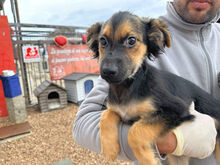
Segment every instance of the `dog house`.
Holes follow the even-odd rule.
[[[55,83],[52,82],[48,80],[47,80],[43,82],[34,90],[34,95],[36,96],[38,100],[38,104],[42,113],[43,112],[49,111],[54,109],[65,108],[67,105],[67,94],[65,89]]]
[[[67,91],[67,97],[68,101],[78,104],[79,104],[84,100],[86,96],[91,90],[96,83],[97,79],[99,76],[99,74],[93,73],[80,73],[74,72],[62,78],[63,79],[65,83],[65,87]]]

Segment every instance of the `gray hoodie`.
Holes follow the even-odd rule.
[[[216,22],[219,17],[219,15],[214,18],[211,22],[199,25],[190,24],[183,21],[178,15],[170,2],[167,4],[167,15],[160,17],[160,19],[165,21],[168,23],[168,27],[171,34],[173,43],[171,48],[165,50],[164,54],[154,61],[149,61],[149,63],[161,69],[169,71],[185,78],[193,82],[208,92],[212,93],[216,98],[220,99],[220,91],[218,84],[217,77],[220,71],[220,58],[216,58],[220,55],[220,26]],[[105,106],[105,101],[108,94],[109,85],[104,79],[99,78],[96,85],[81,105],[77,113],[73,129],[74,140],[81,146],[96,152],[100,154],[99,124],[100,116]],[[138,164],[127,142],[127,136],[130,125],[121,122],[119,125],[119,136],[120,152],[118,159],[133,161],[135,165]],[[190,159],[190,165],[217,165],[213,155],[209,156],[211,157],[202,160],[196,159]],[[162,163],[166,165],[166,160]]]

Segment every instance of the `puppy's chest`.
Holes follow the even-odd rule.
[[[109,109],[115,112],[120,116],[123,121],[128,121],[133,120],[137,118],[138,118],[138,111],[136,106],[132,104],[129,104],[125,105],[117,105],[111,106],[113,105],[109,106],[112,107]]]
[[[116,105],[118,104],[111,105],[113,104],[108,105],[109,109],[110,110],[116,112],[121,118],[124,121],[137,120],[135,119],[141,118],[150,114],[150,113],[155,111],[157,109],[154,106],[154,104],[152,98],[147,98],[146,100],[142,101],[132,101],[126,104],[122,105]]]

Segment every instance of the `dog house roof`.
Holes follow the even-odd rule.
[[[57,84],[52,82],[53,81],[46,80],[45,81],[40,84],[40,85],[36,87],[37,88],[33,91],[35,96],[37,97],[38,96],[45,90],[50,86],[52,85],[62,89],[66,91],[66,89],[58,85]]]
[[[100,74],[94,73],[84,73],[74,72],[60,79],[67,80],[73,80],[74,81],[79,80],[89,75],[93,75],[97,76]]]

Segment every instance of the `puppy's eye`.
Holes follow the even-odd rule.
[[[137,39],[134,37],[128,37],[126,43],[127,47],[131,48],[131,47],[135,46],[136,42]]]
[[[108,42],[106,38],[105,37],[101,37],[100,40],[100,41],[102,48],[104,48],[108,46]]]

